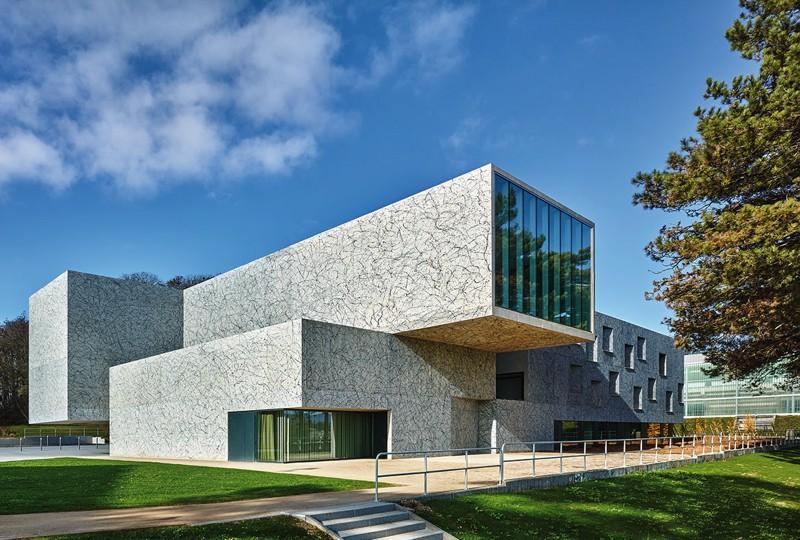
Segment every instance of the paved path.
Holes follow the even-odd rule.
[[[176,525],[195,525],[205,523],[251,519],[286,513],[294,513],[332,506],[338,506],[371,501],[374,494],[369,489],[359,491],[320,493],[219,503],[198,504],[103,510],[25,514],[0,516],[0,539],[22,538],[108,530],[145,528]]]
[[[101,457],[108,456],[109,452],[109,445],[101,445],[98,447],[94,445],[82,445],[80,450],[75,446],[63,446],[60,451],[58,446],[44,447],[41,451],[39,447],[24,447],[22,451],[17,447],[4,447],[0,448],[0,462],[8,462],[24,460],[57,458],[58,457]]]

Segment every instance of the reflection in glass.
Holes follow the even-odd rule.
[[[559,323],[587,330],[591,328],[591,227],[499,175],[495,175],[494,184],[495,302],[498,306]]]

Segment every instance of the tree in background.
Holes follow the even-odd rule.
[[[638,189],[633,202],[646,208],[685,213],[689,220],[665,226],[645,250],[651,258],[666,265],[668,275],[655,281],[649,297],[664,301],[675,315],[665,320],[676,336],[678,346],[704,353],[713,367],[712,374],[740,378],[749,377],[757,383],[771,373],[785,373],[792,383],[800,380],[800,138],[800,3],[796,0],[740,0],[743,12],[725,34],[733,50],[757,64],[758,74],[737,76],[729,83],[709,79],[704,97],[713,104],[696,110],[698,136],[682,140],[679,151],[669,154],[666,169],[637,174],[632,182]]]
[[[197,275],[190,275],[184,276],[178,275],[165,282],[166,286],[177,289],[185,289],[208,280],[214,277],[213,275],[195,274]]]
[[[28,417],[28,321],[23,314],[14,319],[4,321],[0,326],[0,425],[7,424],[27,423]]]
[[[126,280],[153,285],[159,285],[182,290],[203,282],[215,276],[212,275],[196,274],[187,276],[177,275],[165,282],[160,279],[157,275],[149,272],[134,272],[136,273],[124,274],[119,278]]]

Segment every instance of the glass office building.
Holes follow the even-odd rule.
[[[503,176],[495,174],[494,182],[495,304],[504,308],[583,330],[591,330],[592,226],[543,199]]]
[[[753,415],[777,415],[800,414],[800,388],[787,388],[783,386],[784,378],[779,376],[770,376],[757,388],[750,388],[745,381],[732,381],[719,377],[710,377],[702,371],[712,366],[699,355],[687,355],[685,361],[684,373],[685,377],[684,389],[685,417],[737,417]]]

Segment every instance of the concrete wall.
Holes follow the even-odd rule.
[[[491,166],[486,166],[454,179],[209,280],[184,291],[184,338],[187,346],[299,318],[304,318],[391,333],[492,315],[491,236]]]
[[[674,347],[673,338],[601,313],[596,313],[595,324],[597,338],[594,344],[567,346],[497,354],[497,373],[525,372],[525,401],[508,401],[502,400],[483,406],[481,410],[481,432],[485,434],[494,419],[499,442],[515,440],[525,441],[553,439],[554,420],[660,423],[677,423],[683,420],[684,406],[679,403],[678,384],[683,382],[683,353]],[[626,369],[624,356],[625,344],[633,345],[635,351],[638,336],[646,339],[646,356],[644,361],[634,359],[634,370]],[[613,329],[613,345],[611,353],[602,350],[602,329],[605,325]],[[610,393],[609,374],[611,370],[620,373],[620,394],[616,396]],[[633,386],[643,387],[643,411],[634,410]],[[660,377],[657,353],[667,353],[667,377]],[[650,401],[647,394],[649,377],[656,380],[656,401]],[[666,412],[666,390],[673,391],[673,413]]]
[[[303,331],[303,405],[307,407],[383,409],[391,410],[390,449],[396,451],[443,448],[476,444],[477,416],[473,400],[489,400],[495,397],[494,354],[450,345],[394,336],[390,334],[304,320]],[[468,433],[453,427],[470,425]]]
[[[67,271],[30,298],[31,335],[30,340],[30,410],[32,423],[62,421],[79,422],[108,420],[108,367],[179,348],[182,344],[182,292],[177,290],[118,279]]]
[[[291,407],[387,410],[391,412],[390,449],[398,451],[477,444],[477,401],[494,398],[494,354],[405,338],[383,333],[306,320],[297,320],[213,341],[111,368],[111,454],[122,456],[151,456],[205,459],[227,459],[227,412]],[[470,407],[472,411],[471,431],[466,433],[460,427],[470,423]]]
[[[205,459],[227,459],[227,413],[233,411],[293,407],[301,406],[301,322],[297,320],[182,349],[114,367],[110,371],[111,407],[110,434],[112,455]]]
[[[29,298],[29,420],[31,423],[68,421],[68,360],[67,333],[68,315],[68,275],[66,271]]]

